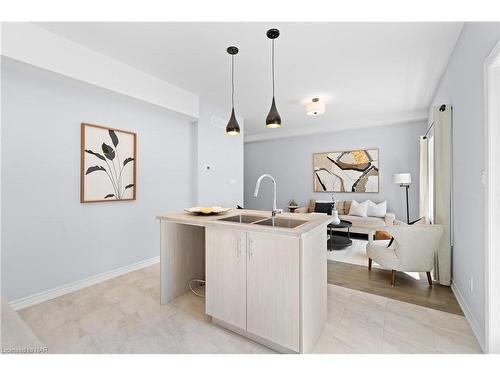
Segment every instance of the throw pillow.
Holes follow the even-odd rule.
[[[333,202],[316,202],[315,205],[314,212],[319,213],[326,213],[327,215],[331,215],[332,213],[333,206]]]
[[[308,207],[308,213],[310,213],[314,212],[315,205],[316,201],[314,199],[310,199]]]
[[[373,202],[369,200],[368,207],[367,215],[373,217],[375,217],[384,218],[387,212],[387,202],[385,201],[378,203],[378,204]]]
[[[367,217],[368,205],[368,201],[363,202],[359,204],[356,200],[352,200],[349,212],[349,215],[354,216]]]
[[[376,231],[375,234],[375,240],[392,240],[393,238],[390,234],[385,231]]]
[[[336,209],[339,215],[345,215],[344,206],[344,201],[337,201],[336,204]]]
[[[344,201],[344,214],[347,215],[348,215],[350,211],[351,201]]]

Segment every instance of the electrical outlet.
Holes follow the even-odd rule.
[[[474,282],[473,277],[470,277],[469,281],[470,293],[473,293],[474,286]]]

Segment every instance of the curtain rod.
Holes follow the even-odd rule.
[[[426,139],[429,132],[434,125],[434,120],[431,124],[423,137],[423,139]],[[444,104],[440,106],[439,110],[440,112],[444,112],[446,109],[446,104],[445,106]]]

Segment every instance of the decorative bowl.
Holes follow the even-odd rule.
[[[194,215],[203,215],[207,216],[212,215],[216,215],[220,214],[225,213],[231,210],[231,208],[225,208],[217,206],[213,207],[193,207],[185,209],[184,211]]]

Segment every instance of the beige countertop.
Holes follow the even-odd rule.
[[[236,230],[242,230],[272,233],[279,235],[288,235],[300,237],[319,226],[325,225],[329,223],[333,220],[332,216],[320,214],[305,214],[289,213],[277,214],[276,217],[285,219],[302,220],[308,222],[294,228],[272,227],[270,226],[223,221],[219,220],[220,219],[237,215],[246,215],[263,217],[263,219],[271,217],[271,211],[247,210],[234,209],[225,214],[208,216],[202,215],[193,215],[186,212],[178,212],[162,214],[156,216],[157,219],[176,223],[200,226],[221,225],[232,227]]]

